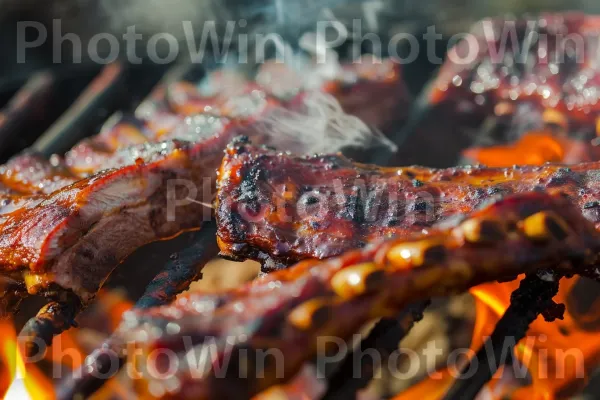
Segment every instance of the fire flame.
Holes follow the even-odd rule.
[[[545,131],[534,131],[525,134],[515,142],[510,144],[487,147],[473,147],[464,151],[464,156],[473,161],[492,167],[504,167],[514,165],[541,165],[547,162],[559,162],[568,163],[589,161],[600,159],[597,147],[582,141],[572,139]]]
[[[51,399],[55,398],[53,386],[50,381],[38,368],[31,364],[26,364],[18,342],[16,333],[12,323],[8,321],[2,321],[0,324],[0,393],[4,399]]]
[[[525,387],[510,386],[501,380],[504,371],[500,367],[485,389],[488,398],[499,399],[508,396],[513,399],[551,400],[569,391],[579,388],[585,384],[584,377],[600,358],[600,335],[596,332],[588,332],[579,325],[582,321],[581,315],[578,321],[567,307],[564,320],[547,323],[541,315],[531,324],[528,335],[514,347],[515,359],[528,370],[531,383]],[[504,167],[512,165],[540,165],[546,162],[579,162],[600,159],[596,154],[597,150],[582,142],[543,131],[526,133],[516,142],[506,145],[467,149],[463,155],[477,162],[493,167]],[[470,350],[472,355],[480,348],[510,304],[511,293],[517,288],[521,278],[516,281],[504,283],[489,283],[472,288],[470,292],[476,300],[476,315]],[[441,398],[452,385],[458,373],[457,368],[451,367],[439,371],[395,397],[394,400],[406,400],[416,398]],[[558,303],[568,304],[569,295],[579,278],[562,279],[558,293],[554,300]],[[593,319],[592,314],[583,318]]]
[[[488,398],[499,399],[507,395],[514,399],[529,399],[552,400],[576,389],[580,389],[586,382],[584,378],[600,358],[600,336],[597,331],[587,331],[580,326],[581,318],[576,319],[568,306],[563,320],[549,323],[540,316],[532,324],[526,337],[518,343],[514,350],[515,359],[527,368],[531,379],[531,384],[524,387],[510,386],[501,381],[503,370],[499,370],[487,387]],[[518,286],[518,281],[505,283],[491,283],[478,286],[470,290],[476,301],[476,319],[470,349],[475,352],[480,348],[510,304],[510,295]],[[441,398],[454,382],[454,378],[457,374],[455,369],[449,368],[436,373],[397,396],[393,400],[400,400],[418,398]],[[577,278],[562,279],[555,301],[569,305],[569,296],[578,280]]]
[[[80,327],[69,330],[54,338],[53,344],[46,353],[44,359],[54,366],[49,370],[63,371],[65,374],[81,366],[88,352],[116,328],[120,322],[123,312],[131,308],[132,304],[116,291],[101,291],[98,296],[98,300],[90,310],[91,316],[87,318],[93,323],[101,322],[102,327],[108,331],[102,333],[90,324],[83,323]],[[0,397],[4,399],[55,399],[55,393],[53,387],[54,382],[33,363],[27,363],[19,348],[17,336],[13,323],[9,321],[1,321],[0,326]],[[113,377],[92,398],[96,400],[132,398],[131,393]]]
[[[532,324],[526,337],[518,343],[514,350],[515,359],[527,368],[531,381],[529,385],[523,387],[505,382],[502,377],[504,371],[501,367],[484,389],[488,398],[499,399],[508,396],[517,400],[552,400],[584,385],[587,372],[600,360],[600,336],[597,331],[589,331],[581,327],[582,323],[594,322],[596,315],[575,316],[568,307],[563,320],[548,323],[540,316]],[[502,167],[514,164],[541,164],[548,161],[567,162],[571,160],[584,161],[592,157],[585,144],[544,132],[529,132],[513,144],[483,148],[470,148],[464,152],[465,156],[489,166]],[[52,381],[34,364],[26,363],[18,345],[17,335],[11,321],[0,321],[0,396],[5,399],[55,399]],[[484,284],[470,290],[476,301],[476,316],[470,348],[473,353],[480,348],[510,304],[511,293],[518,287],[518,280],[513,282]],[[256,396],[254,400],[278,398],[303,400],[321,395],[325,389],[314,376],[314,371],[305,369],[289,384],[275,387]],[[454,366],[436,372],[394,398],[394,400],[427,399],[441,398],[453,383],[458,372]],[[55,357],[56,353],[49,351],[45,358],[52,363],[59,363],[72,370],[81,366],[86,354],[79,336],[86,336],[85,327],[70,330],[55,338],[55,345],[60,344],[64,354],[66,349],[71,351],[71,357]],[[97,298],[95,320],[109,321],[110,331],[116,329],[124,312],[133,305],[116,292],[102,291]],[[93,398],[99,400],[113,398],[130,398],[130,392],[113,378]],[[578,278],[562,279],[555,301],[569,305],[569,296],[577,282]]]

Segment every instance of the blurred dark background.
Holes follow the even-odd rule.
[[[435,53],[438,58],[443,58],[447,49],[447,41],[453,34],[467,32],[472,23],[483,17],[562,10],[584,10],[591,13],[600,11],[600,3],[596,0],[452,0],[202,0],[0,0],[0,109],[5,109],[38,71],[51,71],[53,91],[48,101],[36,108],[40,111],[33,121],[25,121],[31,127],[21,127],[19,136],[8,142],[0,142],[0,156],[2,160],[28,146],[62,114],[104,66],[90,59],[89,45],[102,59],[110,55],[111,46],[108,41],[97,37],[109,35],[119,41],[119,55],[122,59],[127,53],[123,36],[131,26],[142,38],[136,41],[135,55],[141,59],[141,65],[129,65],[122,85],[116,85],[123,95],[114,95],[110,107],[96,107],[97,118],[93,124],[100,123],[115,110],[127,110],[135,106],[146,91],[162,76],[167,67],[148,60],[147,43],[154,34],[166,33],[179,43],[180,57],[171,63],[188,56],[189,40],[184,33],[183,21],[189,21],[196,36],[202,35],[207,22],[214,22],[218,40],[225,40],[227,22],[236,26],[234,38],[244,31],[251,42],[254,33],[275,32],[294,48],[303,33],[315,30],[317,21],[336,20],[350,27],[357,18],[361,21],[362,33],[376,32],[385,44],[386,39],[399,32],[410,33],[420,40],[428,27],[434,25],[437,32],[443,34],[443,39],[436,42]],[[413,96],[419,93],[437,67],[427,60],[425,52],[420,52],[416,61],[403,66],[404,79]],[[40,46],[24,49],[22,43],[35,41],[43,30],[47,38]],[[171,47],[164,39],[156,44],[157,55],[165,57]],[[215,61],[211,56],[211,46],[207,44],[206,66]],[[338,50],[344,58],[344,49],[352,46],[352,38]],[[363,52],[370,52],[369,40],[362,42]],[[73,40],[81,44],[81,52],[74,51]],[[94,130],[96,125],[84,126],[80,124],[84,130]],[[25,57],[25,62],[19,62],[19,50]],[[242,26],[238,23],[243,19],[247,22]],[[33,84],[33,92],[40,89]]]
[[[109,33],[119,38],[127,31],[127,27],[135,25],[136,31],[146,38],[155,33],[169,33],[184,41],[182,21],[190,21],[198,27],[207,21],[214,21],[221,26],[227,21],[237,21],[242,18],[248,20],[247,31],[273,31],[289,38],[298,37],[301,32],[314,28],[316,21],[333,17],[345,22],[358,18],[364,18],[363,29],[376,31],[383,37],[399,31],[418,32],[428,25],[435,24],[437,31],[449,36],[458,32],[465,32],[475,20],[488,16],[559,10],[584,10],[588,12],[600,12],[600,3],[595,0],[452,0],[365,0],[201,0],[0,0],[0,44],[3,54],[0,70],[0,82],[24,77],[33,68],[39,68],[52,62],[52,38],[71,33],[76,34],[86,49],[91,37],[99,33]],[[19,21],[36,21],[47,27],[48,37],[44,46],[27,51],[27,67],[17,64],[17,25]],[[65,41],[62,61],[67,64],[72,53],[69,41]],[[35,29],[29,28],[27,40],[34,40],[37,36]],[[54,19],[60,21],[60,33],[52,29]],[[143,39],[139,44],[140,54],[144,52],[145,44]],[[106,43],[99,43],[100,54]]]

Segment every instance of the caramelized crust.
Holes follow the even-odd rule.
[[[430,169],[422,167],[385,168],[355,163],[340,155],[321,155],[306,157],[298,157],[237,141],[229,146],[219,172],[216,211],[218,226],[218,238],[223,256],[236,259],[252,258],[262,260],[269,256],[285,264],[307,258],[327,258],[351,249],[364,247],[366,243],[377,238],[405,235],[428,230],[436,223],[471,212],[479,205],[498,196],[541,190],[551,193],[560,191],[566,194],[588,219],[600,227],[600,185],[599,181],[600,163],[585,163],[574,166],[553,165],[501,168],[490,168],[478,166],[443,169]]]
[[[294,113],[296,117],[305,115],[308,102],[317,98],[332,98],[316,93],[303,91],[303,86],[296,87],[289,98],[277,97],[256,82],[244,81],[231,96],[219,91],[224,82],[217,83],[219,96],[205,94],[194,84],[181,82],[158,92],[138,110],[137,116],[121,116],[107,123],[100,133],[82,141],[63,157],[55,156],[50,160],[29,153],[17,156],[0,168],[0,267],[3,277],[0,281],[0,315],[10,313],[20,298],[28,293],[53,296],[62,291],[74,292],[86,305],[117,265],[136,248],[153,241],[168,239],[185,230],[199,228],[212,212],[205,205],[212,201],[215,175],[227,143],[239,134],[247,134],[259,143],[305,152],[316,143],[296,136],[275,123]],[[356,119],[339,110],[327,110],[333,114],[321,117],[332,117],[338,123],[346,118],[354,124]],[[361,123],[355,139],[373,140],[367,126]],[[344,143],[344,132],[339,132],[333,147],[341,148]],[[331,93],[341,86],[336,84],[322,89]],[[368,87],[368,76],[357,80]],[[374,76],[371,83],[379,85],[381,80]]]
[[[498,166],[533,164],[543,161],[570,163],[598,160],[600,156],[596,138],[600,131],[600,94],[598,87],[600,76],[597,61],[600,57],[600,16],[570,12],[500,18],[486,18],[474,24],[470,32],[449,50],[437,75],[425,94],[424,106],[419,108],[418,123],[410,127],[410,136],[406,138],[394,163],[398,165],[422,164],[438,167],[448,167],[467,162]],[[495,145],[505,145],[509,148],[494,149]]]
[[[595,228],[565,196],[540,193],[530,193],[510,196],[471,214],[462,222],[456,221],[444,228],[433,228],[429,233],[380,242],[326,261],[308,260],[286,270],[275,272],[242,287],[209,295],[187,294],[171,305],[126,315],[120,334],[124,340],[136,342],[144,351],[139,366],[157,367],[146,357],[154,350],[170,349],[178,358],[169,357],[175,364],[159,366],[175,373],[160,381],[143,369],[139,370],[156,397],[202,399],[229,398],[248,398],[272,385],[291,379],[303,363],[317,357],[325,357],[323,338],[347,339],[373,318],[394,315],[411,302],[431,297],[455,294],[481,282],[512,279],[518,274],[543,271],[546,280],[554,276],[546,269],[553,269],[559,274],[583,274],[598,277],[592,271],[598,262],[600,238]],[[259,361],[265,354],[272,355],[268,362]]]
[[[497,114],[514,113],[514,104],[527,103],[536,111],[547,112],[541,116],[548,122],[560,127],[571,122],[586,125],[593,129],[600,109],[598,102],[600,95],[595,88],[600,78],[597,67],[600,16],[572,12],[558,14],[546,13],[536,17],[508,19],[504,18],[489,18],[478,22],[473,26],[469,40],[462,40],[449,51],[448,57],[436,79],[432,99],[437,102],[450,98],[472,99],[480,95],[479,106],[493,107],[499,104],[503,105],[502,110],[496,109]]]

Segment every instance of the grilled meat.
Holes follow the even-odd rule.
[[[572,166],[552,165],[502,168],[489,168],[480,166],[437,169],[418,167],[385,168],[355,163],[340,155],[323,155],[298,157],[237,141],[229,146],[219,172],[216,211],[218,226],[218,239],[222,255],[236,259],[250,258],[264,260],[270,257],[284,264],[307,258],[325,258],[338,255],[347,250],[362,247],[376,238],[404,235],[430,229],[434,224],[472,211],[479,205],[497,196],[539,190],[565,193],[575,205],[582,209],[585,216],[600,227],[600,189],[598,178],[600,163],[585,163]]]
[[[344,113],[329,95],[298,90],[288,99],[277,98],[253,83],[246,84],[232,97],[204,95],[189,83],[180,83],[156,95],[140,109],[137,117],[122,117],[115,123],[108,124],[99,134],[83,141],[64,156],[46,160],[35,154],[22,154],[0,168],[0,227],[0,266],[3,276],[0,288],[0,314],[9,313],[18,303],[19,297],[29,294],[56,295],[67,290],[73,292],[86,304],[118,263],[135,249],[149,242],[169,238],[185,230],[199,228],[211,211],[202,205],[212,202],[215,173],[227,143],[236,135],[247,134],[258,142],[302,152],[319,150],[319,146],[367,145],[369,141],[380,142],[382,137],[371,136],[369,128],[357,119]],[[321,125],[313,137],[298,138],[282,124],[301,117]],[[202,102],[202,112],[189,104]],[[330,141],[318,143],[319,134]]]
[[[239,140],[229,147],[220,171],[217,213],[222,254],[235,259],[251,258],[288,264],[307,258],[313,258],[238,289],[206,295],[187,294],[171,305],[128,314],[118,334],[122,341],[134,341],[144,349],[142,366],[155,359],[166,376],[146,375],[150,397],[196,398],[244,398],[293,377],[305,361],[321,355],[318,337],[331,336],[346,339],[372,318],[391,316],[410,303],[433,296],[453,294],[481,282],[512,279],[519,273],[538,273],[545,280],[578,273],[598,279],[599,223],[598,163],[505,168],[468,167],[437,170],[419,167],[383,168],[353,163],[339,155],[299,157],[255,147]],[[453,165],[472,137],[464,131],[457,135],[449,134],[447,121],[452,120],[452,127],[479,127],[491,114],[498,125],[485,134],[510,144],[488,155],[485,138],[464,154],[472,160],[505,158],[508,153],[516,163],[537,164],[545,160],[571,162],[598,159],[598,153],[589,141],[595,135],[595,70],[580,65],[546,63],[559,49],[535,43],[529,55],[533,61],[520,65],[510,49],[503,62],[489,57],[484,46],[472,64],[445,64],[430,98],[430,104],[447,118],[428,118],[438,126],[438,136],[429,132],[414,136],[405,148],[410,156],[428,154],[428,164]],[[570,14],[564,18],[544,16],[537,32],[558,38],[562,32],[586,32],[597,20]],[[202,98],[197,104],[184,101],[180,113],[196,112],[206,106]],[[152,357],[154,350],[165,351],[171,366]],[[523,34],[525,23],[517,22],[519,45],[530,41]],[[488,45],[490,39],[476,32],[479,45]],[[461,55],[466,46],[463,41],[450,55]],[[492,31],[502,27],[503,20],[491,21]],[[273,360],[267,357],[274,352],[284,357]],[[272,90],[289,93],[287,85]],[[313,260],[344,254],[327,261]],[[386,236],[398,237],[381,243]]]
[[[18,302],[18,297],[34,293],[55,296],[66,290],[74,292],[85,304],[90,300],[111,271],[129,253],[148,242],[168,238],[186,229],[198,228],[211,214],[196,202],[189,201],[185,206],[169,208],[168,199],[185,199],[190,188],[183,185],[169,187],[169,183],[184,180],[196,188],[214,182],[214,170],[221,157],[221,151],[229,140],[253,122],[252,118],[268,112],[276,106],[276,100],[255,93],[249,95],[255,102],[245,101],[244,115],[227,118],[214,115],[196,115],[188,118],[172,114],[170,119],[177,120],[169,129],[152,129],[167,117],[161,112],[148,122],[134,119],[125,119],[78,145],[64,157],[45,160],[34,154],[19,155],[2,168],[1,180],[5,188],[1,212],[0,262],[4,275],[11,278],[3,284],[2,313],[9,313]],[[255,134],[260,142],[268,136]],[[191,198],[200,202],[211,199]],[[239,96],[238,101],[244,101],[245,96]]]
[[[21,296],[34,293],[55,296],[64,290],[74,292],[86,305],[115,266],[132,251],[149,242],[169,238],[185,230],[199,228],[211,213],[203,204],[211,203],[216,171],[226,145],[235,135],[246,134],[258,142],[302,152],[319,150],[319,146],[365,145],[381,141],[382,137],[370,135],[370,129],[357,119],[344,113],[331,97],[315,92],[302,91],[302,86],[295,87],[290,98],[277,97],[264,90],[268,86],[246,81],[240,85],[229,76],[210,80],[219,94],[208,93],[190,83],[179,82],[166,89],[156,91],[150,100],[141,106],[136,117],[123,117],[108,123],[100,133],[78,144],[62,158],[57,156],[47,160],[35,154],[24,154],[16,157],[0,168],[0,227],[0,264],[3,274],[0,290],[0,315],[9,312],[17,305]],[[315,138],[299,138],[282,124],[302,117],[322,126],[314,134],[325,139],[320,143]],[[356,74],[363,86],[368,78],[376,85],[390,82],[377,77],[360,76]],[[332,92],[341,85],[331,83],[323,89]],[[228,93],[225,89],[235,87],[235,92]]]
[[[449,52],[447,61],[436,78],[432,99],[438,102],[450,97],[469,99],[481,94],[484,99],[479,103],[493,106],[502,101],[515,102],[529,102],[538,105],[540,110],[551,109],[567,113],[572,120],[590,121],[594,123],[600,109],[597,103],[598,95],[587,90],[600,79],[597,68],[597,60],[600,17],[575,12],[558,14],[542,14],[538,17],[512,19],[498,18],[481,20],[472,27],[470,40],[462,40]]]
[[[305,361],[327,356],[325,343],[332,337],[347,340],[363,325],[374,318],[394,315],[411,302],[433,296],[455,294],[481,282],[512,279],[518,274],[542,271],[547,278],[553,276],[545,269],[552,268],[558,274],[583,274],[598,277],[591,270],[597,265],[600,248],[600,236],[593,224],[583,218],[579,209],[566,196],[541,193],[528,193],[507,197],[470,214],[462,221],[455,221],[444,228],[432,228],[430,232],[386,241],[324,261],[308,260],[286,270],[275,272],[240,288],[207,295],[187,294],[171,305],[126,315],[121,332],[123,340],[135,342],[144,349],[140,364],[149,368],[139,370],[152,388],[150,394],[157,397],[207,399],[224,398],[248,398],[272,385],[291,379]],[[148,359],[148,354],[161,354],[166,351],[173,351],[169,357]],[[170,371],[159,379],[148,371]]]
[[[597,120],[600,115],[598,84],[600,77],[597,69],[600,17],[579,13],[548,14],[514,18],[490,18],[477,22],[467,36],[450,49],[440,70],[426,96],[427,107],[422,112],[423,118],[401,148],[397,159],[404,165],[416,163],[439,167],[453,166],[466,161],[498,165],[495,161],[501,159],[497,153],[495,157],[486,152],[490,146],[517,142],[524,135],[532,134],[546,136],[541,146],[525,145],[503,151],[504,158],[518,164],[535,163],[542,157],[547,161],[568,163],[594,160],[600,157],[598,147],[589,142],[597,136]]]

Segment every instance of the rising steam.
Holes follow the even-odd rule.
[[[301,106],[293,109],[279,108],[269,112],[260,120],[253,124],[253,129],[272,138],[273,145],[282,150],[288,150],[300,154],[327,153],[334,153],[346,148],[386,147],[391,151],[396,151],[396,146],[379,131],[368,126],[357,117],[345,113],[336,98],[323,92],[312,91],[305,94]]]

